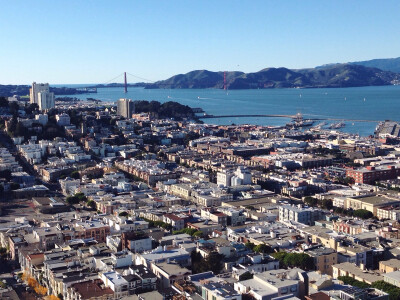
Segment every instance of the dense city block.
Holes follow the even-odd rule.
[[[400,299],[400,152],[399,123],[389,122],[380,123],[374,135],[364,137],[339,131],[339,125],[328,128],[309,124],[298,114],[290,126],[216,125],[205,124],[198,119],[202,110],[177,103],[127,99],[107,102],[90,99],[83,101],[68,97],[59,98],[46,84],[33,83],[29,97],[12,96],[0,98],[0,277],[0,298],[5,299],[50,299],[54,300],[113,299],[273,300],[284,299]]]

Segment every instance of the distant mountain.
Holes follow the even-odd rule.
[[[14,96],[12,95],[24,96],[29,95],[29,90],[30,86],[26,85],[0,85],[0,96],[7,97]],[[56,96],[59,95],[67,95],[82,94],[87,93],[87,92],[79,90],[75,88],[63,87],[50,87],[50,92],[53,92]]]
[[[147,84],[146,88],[184,88],[224,88],[224,72],[213,72],[206,70],[196,70],[185,74],[179,74],[172,77],[166,80],[158,81],[153,84]],[[235,78],[244,74],[243,72],[235,72],[227,72],[226,77],[227,83]]]
[[[316,68],[293,70],[285,68],[268,68],[252,73],[245,73],[236,71],[226,73],[226,81],[228,89],[289,88],[341,87],[377,86],[384,85],[389,85],[400,82],[400,74],[373,68],[352,64],[334,64]],[[220,89],[224,87],[224,72],[213,72],[205,70],[198,70],[183,74],[176,75],[166,80],[160,81],[146,85],[146,88],[154,89],[155,88],[218,88]]]
[[[393,72],[400,73],[400,57],[397,58],[379,59],[368,60],[368,61],[351,62],[351,64],[360,65],[367,67],[371,67],[380,69],[385,71],[389,71]]]

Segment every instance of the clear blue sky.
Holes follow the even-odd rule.
[[[0,84],[29,84],[33,81],[53,84],[66,83],[104,83],[124,71],[153,80],[165,79],[173,75],[197,69],[220,70],[236,70],[251,72],[267,67],[304,68],[329,63],[395,57],[400,57],[400,1],[326,1],[322,0],[308,1],[282,1],[188,0],[184,1],[166,0],[157,1],[147,0],[134,1],[68,0],[27,1],[11,0],[0,0]]]

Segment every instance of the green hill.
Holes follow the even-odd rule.
[[[391,85],[400,80],[400,74],[373,68],[352,64],[335,64],[316,68],[293,70],[285,68],[267,68],[254,73],[232,72],[226,72],[227,89],[253,89],[276,88],[304,88],[327,87],[349,87],[370,86]],[[166,80],[147,85],[146,88],[216,88],[220,89],[224,87],[224,72],[215,72],[204,70],[197,70],[184,74],[175,75]]]

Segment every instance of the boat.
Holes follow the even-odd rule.
[[[322,128],[328,124],[325,122],[324,122],[317,124],[318,125],[312,127],[311,129],[314,130],[319,130],[324,129]]]
[[[328,128],[331,129],[337,129],[345,127],[346,124],[343,122],[337,122],[339,123],[334,123],[330,124]]]
[[[301,113],[297,113],[295,117],[293,117],[291,122],[287,124],[287,126],[293,128],[308,127],[312,126],[315,122],[314,120],[308,119],[304,120],[302,115]]]

